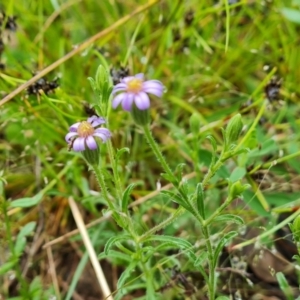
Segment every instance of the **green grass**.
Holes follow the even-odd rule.
[[[144,73],[148,79],[158,79],[165,85],[166,91],[162,99],[151,99],[152,132],[172,170],[180,163],[185,163],[182,174],[187,175],[196,170],[196,175],[189,180],[191,190],[203,178],[210,163],[212,148],[206,136],[210,134],[216,138],[220,152],[222,141],[221,127],[225,127],[230,117],[241,111],[245,128],[239,141],[252,151],[227,162],[211,181],[206,192],[206,209],[208,215],[217,209],[226,197],[226,180],[237,166],[247,170],[242,182],[251,184],[241,205],[227,209],[244,218],[249,228],[263,217],[267,231],[276,220],[272,212],[278,212],[291,205],[299,205],[299,101],[300,89],[299,22],[292,17],[300,11],[299,1],[255,1],[240,1],[232,5],[225,5],[225,1],[159,1],[131,17],[131,13],[149,2],[145,1],[57,1],[16,1],[8,0],[0,8],[9,15],[17,15],[17,32],[1,31],[5,47],[0,60],[6,67],[0,74],[0,94],[5,101],[0,101],[0,157],[3,182],[1,188],[0,243],[0,265],[17,258],[22,262],[5,271],[0,282],[0,293],[6,300],[19,296],[23,299],[29,286],[38,291],[34,299],[48,299],[48,294],[56,294],[57,298],[70,299],[87,258],[81,238],[78,234],[70,240],[78,253],[67,278],[63,276],[62,253],[73,254],[69,240],[52,245],[47,251],[41,246],[76,228],[68,202],[70,195],[76,200],[86,224],[99,219],[106,206],[94,177],[80,156],[68,150],[64,138],[70,125],[87,117],[83,103],[96,104],[98,100],[86,78],[94,76],[103,56],[110,67],[118,68],[125,63],[131,74]],[[131,150],[121,156],[118,166],[122,187],[126,188],[130,183],[139,183],[132,192],[131,201],[137,200],[156,190],[158,182],[163,186],[169,183],[160,176],[162,169],[145,140],[140,129],[134,123],[130,115],[120,109],[110,112],[110,128],[113,134],[112,143],[115,149],[127,147]],[[131,214],[138,227],[137,231],[142,232],[165,220],[175,209],[174,204],[164,196],[156,195],[139,205],[133,206]],[[171,254],[163,250],[153,257],[148,267],[153,270],[155,290],[165,285],[169,277],[167,269],[177,265],[185,272],[197,270],[184,255],[175,251]],[[185,213],[160,233],[184,238],[193,244],[197,241],[203,248],[203,236],[192,215]],[[23,89],[9,98],[15,89],[37,74],[41,74],[50,81],[59,78],[59,88],[48,95],[30,95]],[[97,254],[102,253],[105,244],[110,237],[120,235],[120,228],[109,218],[91,228],[89,232]],[[116,282],[127,264],[118,257],[106,259],[106,275],[113,272],[114,280],[108,279],[113,292],[116,288]],[[265,87],[273,76],[283,80],[279,101],[267,102],[265,109],[261,109],[266,100]],[[130,274],[127,293],[135,299],[144,295],[143,276],[136,270]],[[13,251],[19,231],[31,221],[36,222],[35,230],[28,232],[26,248],[19,254]],[[114,192],[115,186],[111,183],[112,169],[106,147],[102,147],[102,165],[106,170],[104,175],[108,182],[108,190]],[[201,125],[198,143],[191,132],[189,121],[192,114],[199,116]],[[38,204],[27,208],[14,208],[14,200],[24,199]],[[47,271],[50,265],[49,250],[57,261],[56,273],[51,277]],[[213,223],[212,234],[224,234],[231,227]],[[24,274],[21,284],[9,283],[9,274]],[[93,36],[111,26],[116,28],[104,32],[99,38],[79,46]],[[187,24],[184,19],[189,9],[194,12],[193,24]],[[266,121],[262,124],[257,116],[260,110]],[[262,182],[256,180],[258,172],[264,173]],[[126,16],[128,20],[118,26],[117,22]],[[72,57],[58,61],[73,50]],[[252,106],[245,105],[251,99]],[[250,210],[245,212],[246,204]],[[31,198],[38,195],[42,198]]]

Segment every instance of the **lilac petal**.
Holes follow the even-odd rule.
[[[150,88],[146,88],[148,89],[144,89],[143,88],[144,92],[152,94],[158,97],[161,97],[163,93],[163,90],[162,89]]]
[[[70,126],[70,129],[69,127],[70,132],[74,132],[77,131],[78,128],[81,123],[82,122],[78,122]]]
[[[69,132],[65,137],[66,142],[70,142],[72,137],[74,137],[78,135],[77,132]]]
[[[156,80],[149,80],[144,82],[143,83],[143,87],[144,89],[151,88],[159,89],[163,90],[164,88],[164,87],[160,81]]]
[[[113,99],[112,103],[112,107],[115,109],[123,100],[126,94],[127,93],[122,93],[118,95]]]
[[[91,117],[91,118],[88,118],[88,122],[94,127],[96,127],[105,123],[106,122],[104,118],[100,117],[98,117],[95,116]],[[93,117],[95,117],[92,121],[89,120],[93,118]]]
[[[114,87],[112,91],[113,96],[114,95],[119,92],[126,91],[127,89],[127,87],[123,88],[117,87],[119,88]]]
[[[93,136],[88,136],[85,141],[86,141],[86,143],[89,149],[91,150],[95,150],[97,148],[97,144]]]
[[[84,151],[85,149],[85,138],[81,137],[78,138],[74,141],[73,146],[74,151],[80,152],[78,151]]]
[[[122,102],[122,106],[124,110],[129,111],[131,111],[131,109],[134,97],[134,94],[130,93],[126,93]]]
[[[143,81],[144,79],[144,74],[143,73],[139,73],[134,76],[134,77]]]
[[[111,132],[106,128],[97,128],[96,130],[95,128],[95,132],[94,134],[96,133],[100,133],[104,135],[108,138],[111,137]]]
[[[125,77],[119,81],[121,82],[122,83],[128,84],[127,83],[135,78],[134,76],[127,76],[129,77]]]
[[[86,120],[90,123],[92,123],[94,119],[95,120],[97,118],[99,118],[95,115],[94,115],[90,117]]]
[[[113,89],[112,94],[114,94],[120,91],[123,91],[127,89],[127,84],[125,83],[120,83],[116,85],[115,85]]]
[[[87,123],[88,121],[91,125],[95,126],[94,123],[99,123],[98,125],[104,124],[105,123],[105,119],[103,117],[99,117],[95,115],[92,116],[87,119]]]
[[[148,109],[150,106],[150,100],[148,96],[145,92],[141,92],[137,94],[136,93],[134,101],[138,109],[143,110]]]
[[[103,141],[101,142],[106,142],[106,141],[109,137],[103,133],[98,132],[96,133],[95,133],[92,135],[99,138]]]

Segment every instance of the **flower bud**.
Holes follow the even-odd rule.
[[[239,137],[243,127],[242,119],[240,114],[237,114],[230,120],[226,128],[225,133],[226,140],[227,146],[229,146],[236,143]]]
[[[242,195],[243,192],[251,186],[248,184],[242,184],[241,181],[237,181],[233,183],[232,183],[229,188],[229,198],[233,200],[234,199]]]
[[[190,126],[192,132],[196,137],[199,133],[200,125],[200,120],[198,114],[194,113],[193,113],[189,120]]]

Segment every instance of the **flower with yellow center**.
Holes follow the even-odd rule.
[[[141,91],[142,87],[142,82],[143,84],[142,80],[138,79],[139,78],[135,78],[131,80],[127,83],[127,92],[132,93],[139,93]]]
[[[110,131],[106,128],[98,127],[105,123],[104,118],[95,116],[92,116],[86,121],[79,122],[72,125],[69,129],[70,132],[66,135],[65,139],[74,150],[75,151],[84,151],[88,146],[88,149],[93,150],[97,149],[97,141],[95,140],[100,140],[104,142],[111,137]]]
[[[78,125],[77,132],[79,137],[87,138],[88,136],[93,135],[95,130],[94,129],[92,125],[88,122],[86,121],[82,121],[79,126]]]
[[[163,93],[164,87],[160,81],[156,80],[152,80],[144,81],[144,74],[136,74],[138,75],[126,77],[120,80],[120,83],[114,86],[112,93],[115,96],[112,103],[113,108],[115,108],[120,104],[122,104],[123,109],[127,111],[132,111],[132,104],[139,110],[145,110],[149,109],[150,105],[150,100],[148,94],[152,94],[158,97],[161,97]]]

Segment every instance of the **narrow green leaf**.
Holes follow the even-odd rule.
[[[18,207],[25,208],[34,206],[38,204],[42,199],[43,195],[42,193],[38,193],[38,194],[32,197],[22,198],[23,199],[14,200],[14,201],[10,203],[10,207]]]
[[[91,77],[89,77],[87,78],[90,83],[91,86],[94,92],[98,91],[97,90],[96,84],[95,80]]]
[[[208,135],[206,138],[209,140],[213,148],[212,156],[211,165],[215,164],[217,151],[217,144],[216,140],[212,135]]]
[[[174,202],[180,205],[186,209],[188,211],[192,213],[193,213],[193,209],[191,208],[190,204],[185,202],[180,196],[175,194],[172,191],[162,190],[161,189],[160,193],[166,195]]]
[[[15,244],[14,248],[16,256],[18,256],[18,257],[22,255],[24,248],[25,250],[26,242],[26,238],[24,237],[18,237]]]
[[[109,258],[124,260],[125,261],[130,262],[132,261],[132,257],[127,254],[118,251],[112,250],[110,250],[108,254],[106,254],[103,252],[98,255],[98,259],[100,260],[108,257]]]
[[[171,177],[170,175],[165,173],[161,173],[160,175],[166,180],[174,185],[177,185],[178,182],[177,179],[176,177],[176,182],[175,180],[172,175]]]
[[[213,264],[214,262],[214,268],[217,264],[218,260],[220,254],[222,250],[226,244],[227,243],[234,237],[238,235],[239,234],[235,231],[231,231],[231,232],[226,233],[219,242],[214,254],[214,258]]]
[[[132,272],[136,267],[137,263],[137,261],[132,261],[126,268],[122,274],[121,275],[117,283],[117,289],[119,290],[118,295],[120,291],[121,292],[122,287],[124,287],[125,283],[128,278],[131,278],[131,276],[130,276]]]
[[[235,223],[239,225],[243,225],[244,224],[244,220],[240,217],[236,215],[230,214],[225,214],[217,216],[214,220],[217,222],[231,222]]]
[[[33,221],[28,223],[24,226],[23,226],[19,233],[20,236],[27,236],[32,233],[32,232],[35,228],[36,224],[37,223]]]
[[[126,147],[120,149],[118,149],[116,153],[116,164],[117,162],[124,153],[130,153],[130,149]]]
[[[142,262],[145,263],[152,257],[154,252],[155,252],[155,248],[151,246],[147,246],[146,248],[145,246],[142,248],[143,256]]]
[[[240,148],[242,149],[238,149],[237,151],[234,151],[234,156],[238,156],[238,155],[246,153],[250,153],[250,149],[248,148]]]
[[[182,164],[178,164],[175,170],[175,173],[179,183],[180,181],[181,183],[182,177],[183,169],[185,165],[184,163],[180,163]]]
[[[128,204],[130,197],[132,191],[136,185],[137,184],[133,183],[129,185],[124,192],[122,198],[122,211],[126,213],[128,212]]]
[[[197,203],[197,207],[199,212],[203,219],[205,219],[204,201],[204,193],[202,183],[198,183],[200,184],[197,184],[196,191],[197,198],[196,199]]]
[[[187,180],[185,179],[183,180],[182,181],[180,187],[180,189],[181,193],[182,193],[187,196],[189,193],[189,184]]]
[[[42,279],[38,276],[36,276],[31,282],[29,287],[29,291],[31,296],[31,299],[41,299],[41,294],[43,291],[43,286],[41,280]]]
[[[104,249],[104,253],[107,255],[110,250],[110,249],[116,242],[125,241],[131,240],[131,236],[129,235],[125,235],[121,236],[114,236],[109,239],[106,244]]]
[[[214,152],[217,152],[217,143],[215,138],[211,135],[207,135],[206,137],[210,142],[213,148]]]
[[[226,136],[226,132],[224,128],[221,128],[221,130],[223,138],[224,146],[222,146],[226,149],[224,150],[227,150],[229,145],[228,144],[227,137]]]
[[[14,249],[17,256],[20,256],[22,253],[26,245],[26,236],[27,236],[32,233],[36,225],[36,222],[29,222],[21,229],[17,236]]]
[[[203,251],[197,258],[194,264],[195,267],[204,265],[207,260],[208,257],[208,253]]]
[[[285,276],[282,272],[278,272],[277,274],[276,272],[276,277],[279,284],[280,288],[287,298],[287,300],[292,300],[294,299],[293,294],[292,288],[290,286]]]
[[[0,271],[0,275],[6,274],[8,271],[12,270],[14,266],[17,262],[18,261],[11,261],[7,262],[2,265],[1,264]]]
[[[219,296],[219,298],[218,296],[216,300],[230,300],[230,298],[226,296]]]
[[[181,238],[170,236],[158,235],[154,235],[147,238],[146,242],[159,241],[165,243],[171,243],[177,247],[188,251],[189,257],[194,261],[196,261],[196,257],[193,251],[193,249],[194,249],[192,244],[186,240]]]

